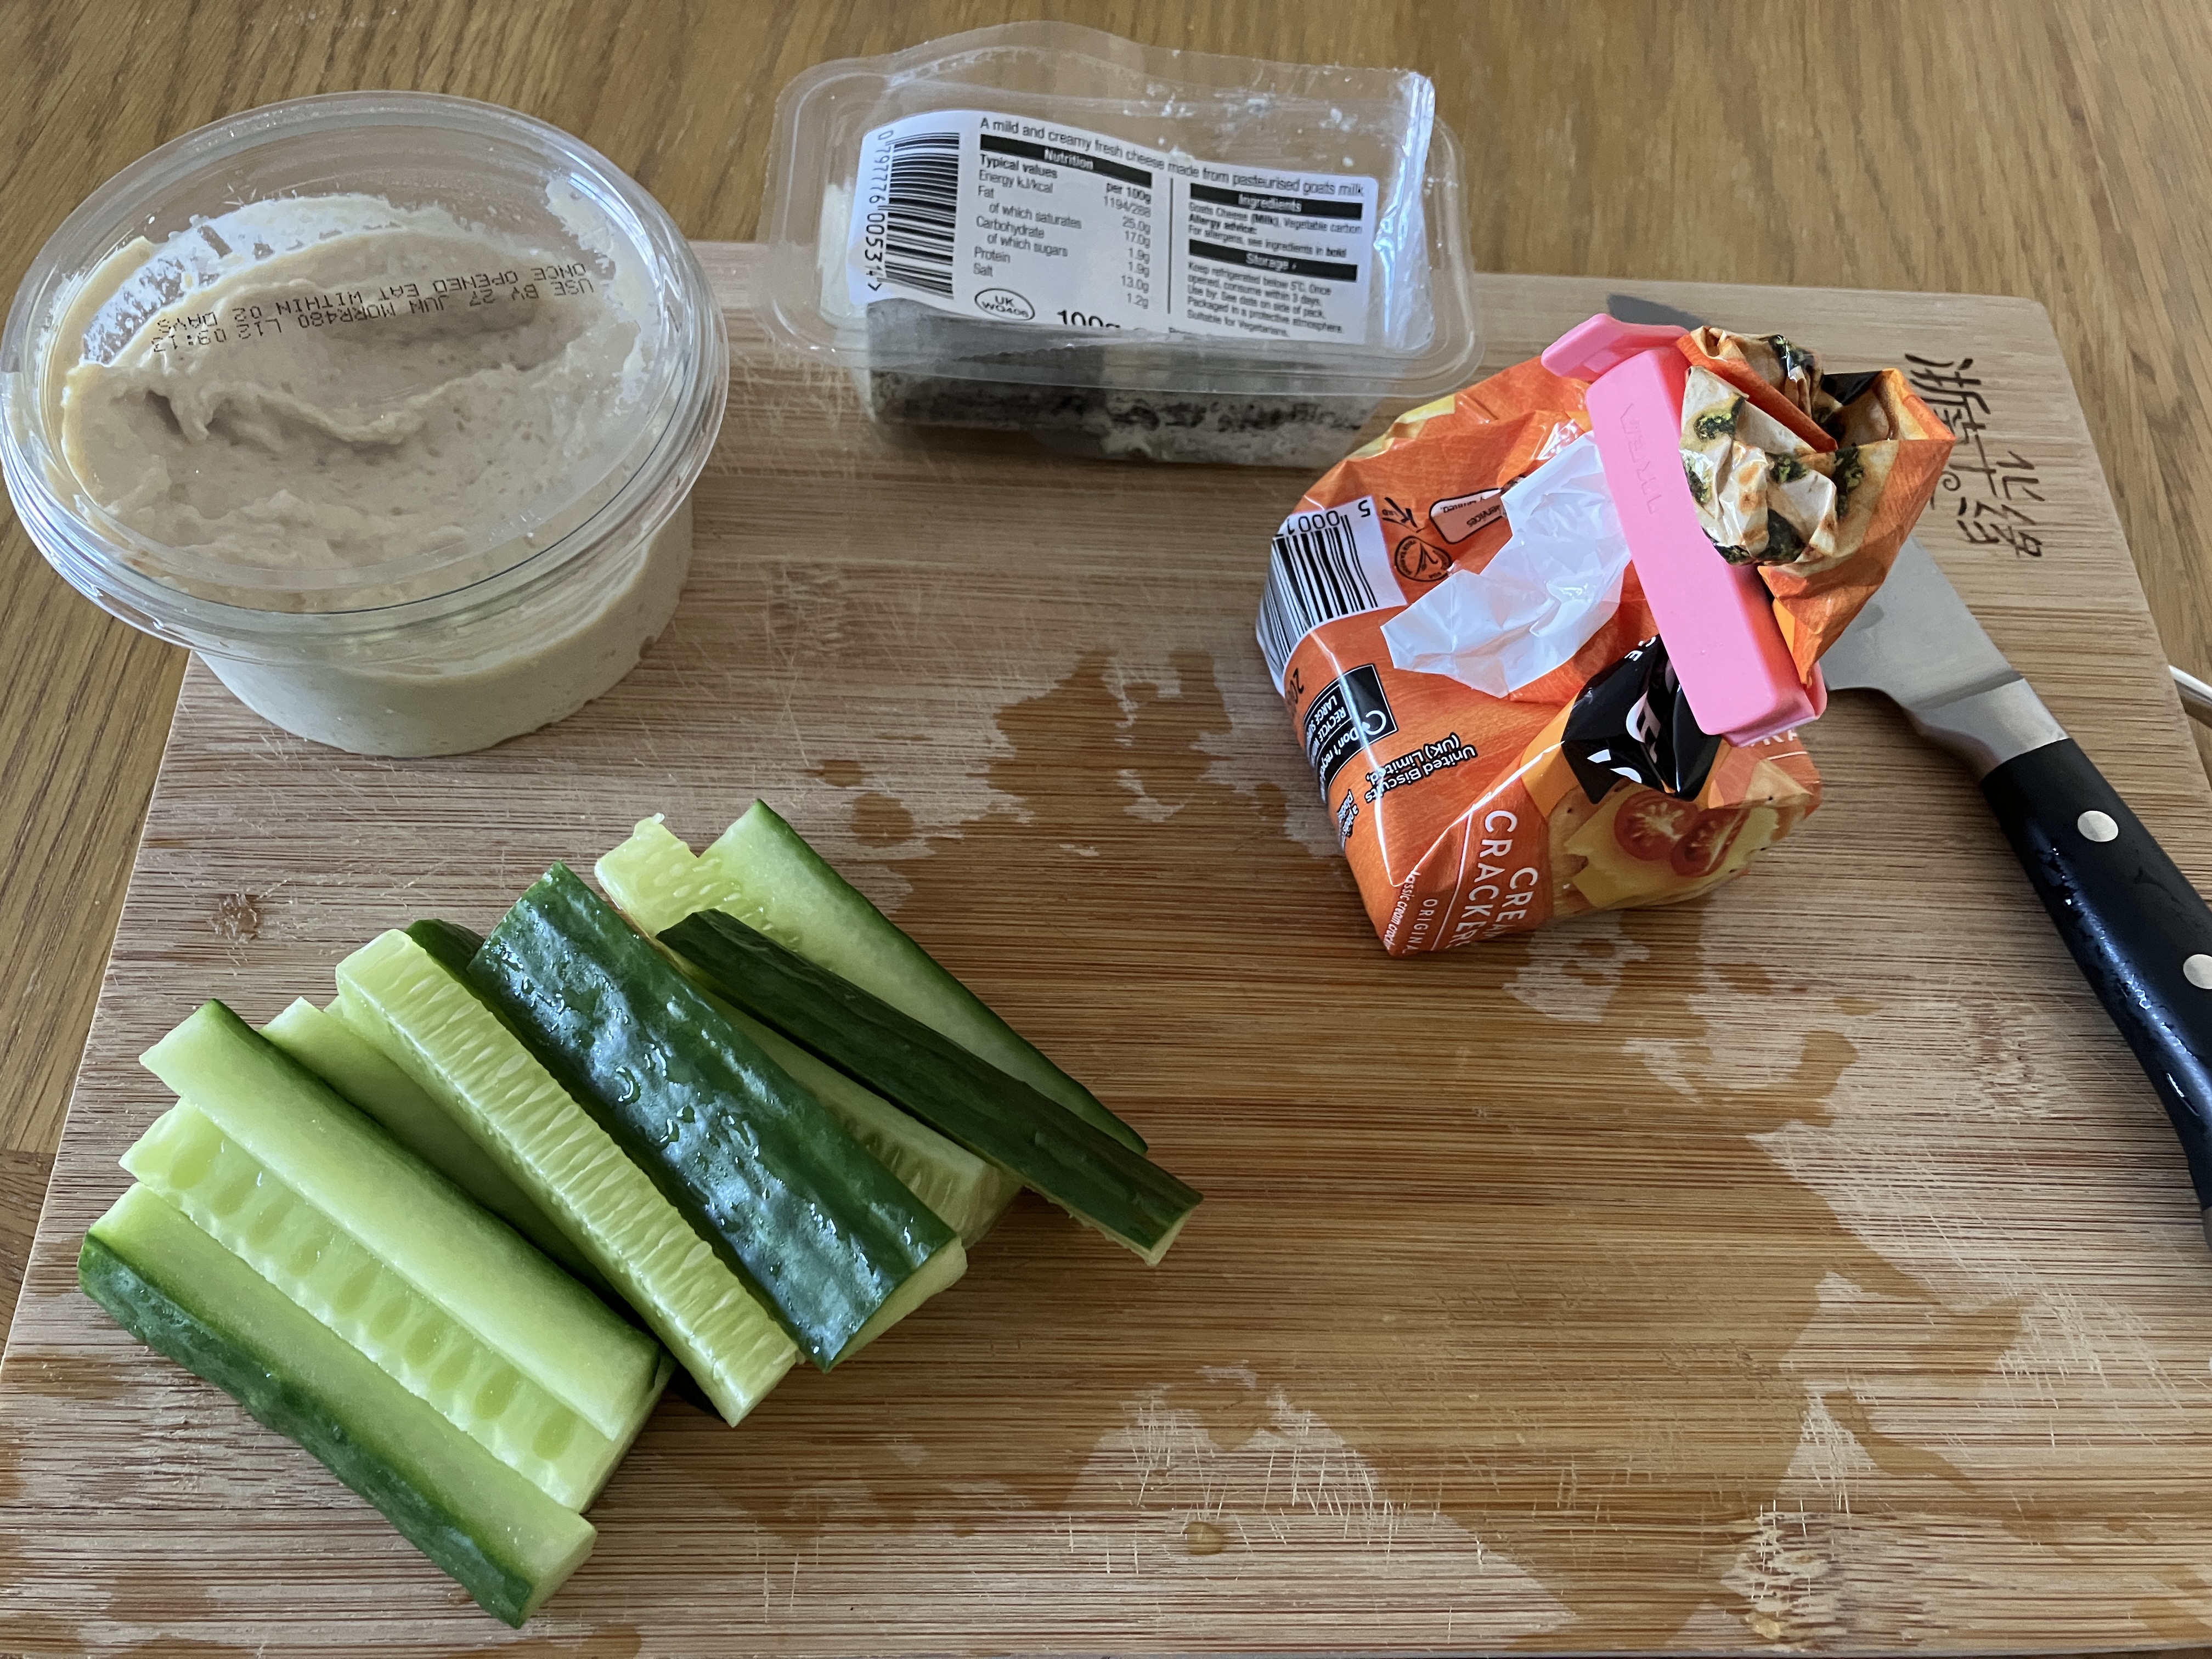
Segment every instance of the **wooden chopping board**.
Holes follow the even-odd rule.
[[[484,755],[410,763],[336,755],[265,726],[196,665],[187,676],[0,1380],[0,1650],[124,1652],[902,1653],[2129,1646],[2212,1638],[2212,1267],[2179,1153],[2151,1092],[2063,954],[1968,781],[1881,704],[1847,696],[1809,732],[1829,801],[1744,880],[1687,908],[1590,916],[1522,940],[1394,962],[1373,941],[1250,634],[1268,532],[1308,481],[1287,472],[1080,464],[992,434],[903,438],[870,426],[844,377],[769,352],[744,309],[749,250],[708,246],[736,349],[729,421],[697,497],[699,555],[683,612],[626,684],[578,717]],[[125,1185],[114,1159],[167,1102],[132,1056],[209,994],[264,1020],[378,930],[428,914],[484,926],[554,858],[585,864],[653,811],[701,845],[759,793],[776,805],[919,939],[1139,1127],[1209,1201],[1156,1271],[1024,1199],[975,1255],[965,1281],[833,1376],[797,1373],[738,1431],[666,1401],[596,1509],[598,1553],[524,1634],[497,1627],[316,1464],[114,1328],[73,1284],[82,1231]],[[1637,294],[1819,345],[1837,368],[1899,362],[1978,420],[1923,533],[2002,646],[2200,885],[2212,884],[2212,808],[2063,362],[2040,308],[2016,300],[1646,284]],[[1606,301],[1601,282],[1495,277],[1483,284],[1492,368],[1524,356]]]

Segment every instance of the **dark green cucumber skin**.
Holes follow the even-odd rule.
[[[460,925],[442,919],[427,918],[410,924],[405,930],[410,939],[465,982],[468,964],[483,943],[482,936]]]
[[[136,1338],[228,1395],[264,1425],[300,1444],[355,1492],[377,1509],[411,1544],[460,1584],[487,1611],[514,1628],[521,1626],[532,1587],[527,1579],[488,1555],[447,1508],[370,1450],[358,1445],[349,1429],[313,1395],[268,1370],[96,1239],[88,1236],[80,1251],[79,1279],[82,1288]]]
[[[547,1066],[763,1302],[814,1364],[829,1370],[897,1286],[955,1238],[949,1228],[607,904],[559,863],[510,910],[470,965],[470,975],[530,1036]]]
[[[810,863],[818,872],[817,880],[850,895],[889,933],[902,939],[954,984],[962,983],[916,940],[896,927],[866,896],[852,886],[819,852],[764,800],[756,799],[744,816],[758,815],[773,828],[775,837],[787,842],[793,856]],[[1078,1109],[1076,1114],[1141,1154],[1148,1150],[1144,1137],[1098,1100],[1090,1089],[1030,1045],[1036,1058],[1054,1071],[1089,1103],[1091,1113]],[[975,994],[963,985],[960,988],[970,997]]]
[[[702,910],[661,933],[660,939],[730,1001],[971,1151],[1007,1169],[1045,1196],[1144,1249],[1152,1248],[1201,1199],[1199,1194],[1111,1135],[905,1013],[775,942],[726,912]]]

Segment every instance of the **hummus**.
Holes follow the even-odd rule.
[[[120,530],[125,558],[194,598],[256,612],[363,613],[455,596],[454,611],[364,652],[356,646],[306,662],[314,651],[205,653],[213,669],[252,706],[287,728],[350,750],[396,754],[455,753],[558,719],[618,680],[671,613],[690,558],[689,511],[625,516],[626,546],[564,550],[559,581],[522,581],[497,615],[470,609],[467,589],[519,569],[605,507],[635,472],[655,375],[653,295],[635,270],[576,224],[586,257],[507,243],[436,208],[404,209],[351,193],[258,202],[155,243],[131,242],[95,271],[57,328],[49,416],[77,489]]]

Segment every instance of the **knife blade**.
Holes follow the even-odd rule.
[[[1883,586],[1820,660],[1831,691],[1866,689],[1891,697],[1923,735],[1956,756],[1972,772],[2061,938],[2157,1091],[2183,1147],[2209,1243],[2212,1244],[2212,908],[1994,644],[1924,547],[1909,537]]]
[[[1972,772],[2039,897],[2083,975],[2142,1065],[2182,1145],[2208,1243],[2212,1245],[2212,909],[1996,647],[1917,537],[1908,537],[1887,581],[1820,661],[1829,690],[1870,690],[1892,697],[1922,735],[1954,753]],[[1694,330],[1705,319],[1639,295],[1608,294],[1607,312],[1624,322],[1671,322]]]

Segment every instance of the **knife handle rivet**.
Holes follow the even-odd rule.
[[[2100,811],[2090,810],[2081,813],[2076,821],[2076,828],[2080,834],[2090,842],[2100,843],[2109,842],[2118,838],[2120,827],[2112,817]]]
[[[2212,955],[2198,953],[2188,957],[2182,966],[2185,976],[2192,986],[2203,989],[2212,989]]]

